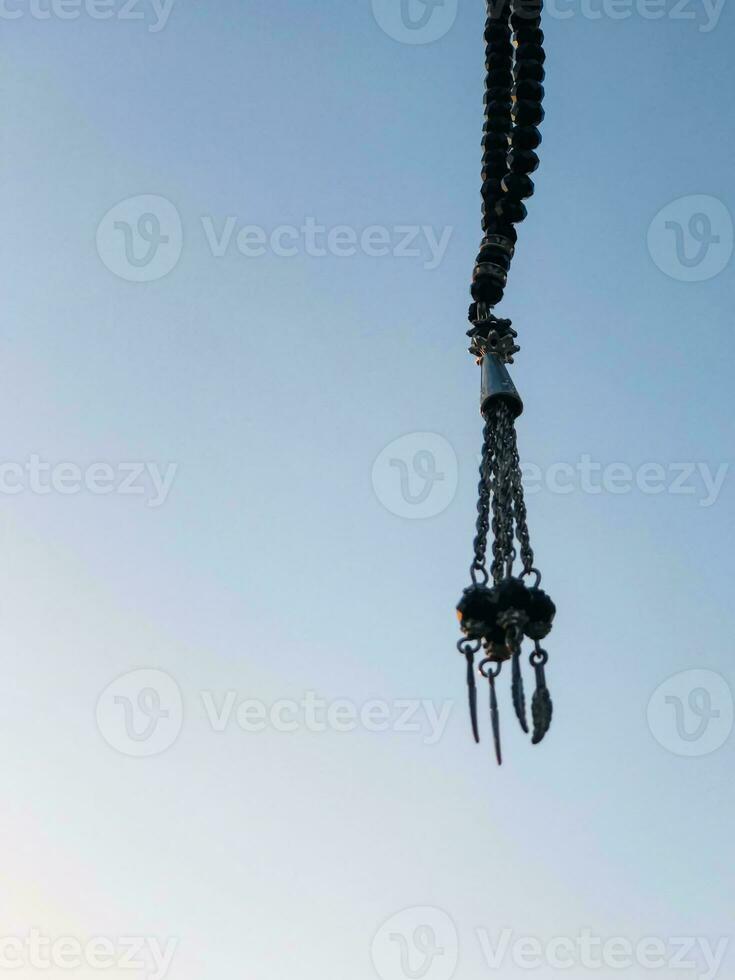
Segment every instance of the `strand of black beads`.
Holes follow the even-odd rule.
[[[494,0],[488,0],[488,17],[485,28],[487,76],[486,81],[482,184],[484,236],[473,272],[472,295],[474,301],[469,310],[469,319],[475,326],[488,318],[489,311],[502,300],[517,240],[515,225],[527,218],[527,208],[523,202],[532,196],[535,188],[530,175],[538,169],[539,161],[536,151],[542,139],[538,127],[544,117],[543,107],[545,70],[544,36],[541,27],[542,0],[505,0],[498,6]]]
[[[488,0],[485,33],[486,52],[485,67],[487,72],[485,81],[482,173],[483,227],[484,236],[475,264],[472,286],[473,305],[470,309],[470,320],[474,323],[486,317],[488,309],[494,307],[502,298],[513,253],[515,234],[511,226],[500,226],[493,211],[502,192],[502,183],[508,172],[509,139],[512,128],[513,53],[511,23],[511,0]]]
[[[514,84],[511,92],[512,106],[511,113],[513,125],[510,137],[510,151],[508,155],[508,173],[502,181],[502,195],[495,208],[497,216],[514,224],[522,222],[528,216],[524,201],[532,197],[535,187],[530,175],[538,169],[539,159],[536,150],[542,141],[539,126],[545,117],[543,108],[545,69],[544,35],[541,26],[542,0],[515,0],[511,18],[515,56],[513,71]]]

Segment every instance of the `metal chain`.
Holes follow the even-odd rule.
[[[493,578],[496,584],[511,572],[514,555],[513,542],[513,504],[511,474],[511,459],[508,448],[513,428],[513,422],[510,410],[505,402],[499,401],[494,410],[497,422],[495,452],[493,463],[492,498],[494,543],[493,548],[494,560],[492,568]]]
[[[530,535],[527,523],[527,511],[525,503],[522,479],[522,472],[517,444],[517,437],[514,425],[512,431],[512,463],[511,470],[512,474],[514,509],[517,539],[520,545],[520,552],[523,569],[526,574],[530,574],[534,568],[535,557],[530,541]]]
[[[474,560],[470,570],[473,584],[487,584],[489,577],[486,565],[487,539],[490,528],[489,512],[490,508],[490,472],[492,464],[494,441],[494,420],[491,416],[485,423],[480,472],[480,480],[478,490],[479,497],[477,506],[478,516],[476,527],[477,532],[474,543]]]
[[[534,570],[534,554],[530,542],[514,419],[508,404],[500,400],[494,407],[485,424],[478,492],[476,535],[474,542],[474,559],[471,568],[473,584],[487,584],[491,575],[495,585],[513,574],[513,567],[518,555],[514,543],[516,538],[520,546],[520,555],[524,573],[529,574]],[[489,531],[493,530],[493,559],[489,574],[487,568],[487,551]]]

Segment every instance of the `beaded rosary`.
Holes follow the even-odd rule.
[[[539,125],[544,117],[544,36],[540,26],[543,0],[489,0],[486,27],[486,79],[482,177],[484,235],[474,270],[469,321],[470,352],[482,367],[481,412],[485,422],[480,473],[477,531],[471,574],[472,584],[465,590],[457,609],[463,636],[457,647],[467,661],[467,681],[472,729],[475,741],[479,742],[475,657],[482,655],[478,672],[489,682],[491,722],[497,762],[502,764],[499,712],[496,682],[505,663],[511,661],[513,707],[524,733],[529,733],[521,663],[522,643],[526,637],[535,644],[529,660],[535,671],[535,690],[532,701],[532,742],[541,743],[551,726],[553,707],[546,681],[547,653],[540,644],[551,630],[557,608],[543,590],[530,542],[514,420],[523,412],[523,403],[506,369],[520,349],[510,320],[496,318],[491,311],[502,299],[517,239],[516,225],[528,215],[523,201],[531,197],[535,187],[530,175],[538,168]],[[492,531],[492,560],[488,569],[487,546]],[[514,565],[520,557],[520,574],[514,574]]]

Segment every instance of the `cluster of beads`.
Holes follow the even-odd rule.
[[[516,225],[525,219],[527,212],[524,202],[534,193],[534,183],[530,176],[538,167],[539,161],[536,151],[542,139],[538,127],[544,117],[543,107],[545,68],[544,36],[540,26],[543,0],[488,0],[488,17],[485,28],[486,62],[485,120],[483,134],[482,187],[484,236],[473,273],[472,292],[473,301],[468,317],[475,326],[482,325],[480,333],[491,335],[497,322],[487,312],[502,300],[517,239]],[[500,342],[508,334],[496,331]]]
[[[523,580],[510,577],[491,588],[477,584],[465,590],[457,610],[462,631],[469,640],[482,640],[490,660],[501,661],[509,659],[513,652],[514,643],[508,641],[509,624],[518,625],[523,635],[536,642],[544,639],[551,631],[557,608],[548,595],[538,587],[528,587]]]

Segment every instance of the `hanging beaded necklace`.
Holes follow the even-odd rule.
[[[535,186],[530,176],[538,167],[539,126],[544,117],[544,37],[541,27],[542,0],[488,0],[486,27],[486,80],[482,170],[483,238],[473,274],[470,316],[470,350],[482,368],[481,412],[485,422],[480,473],[477,530],[471,574],[472,584],[465,590],[457,610],[463,636],[457,646],[467,663],[467,680],[472,730],[476,743],[479,739],[475,661],[480,654],[479,673],[489,682],[491,724],[497,762],[502,763],[499,712],[496,682],[506,661],[511,663],[513,708],[524,732],[529,733],[521,662],[523,641],[528,637],[534,645],[530,660],[535,672],[535,690],[532,701],[532,742],[540,744],[551,726],[553,708],[544,672],[549,658],[541,643],[551,630],[556,611],[552,601],[540,587],[541,576],[535,566],[528,528],[515,426],[524,406],[507,370],[519,350],[511,320],[497,318],[491,311],[502,300],[517,239],[515,227],[528,216],[524,201],[532,196]],[[489,567],[487,554],[490,531],[492,535],[492,557]]]

